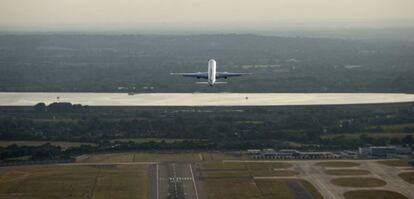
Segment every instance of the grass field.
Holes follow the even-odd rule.
[[[160,142],[165,141],[166,143],[170,143],[178,141],[183,141],[187,139],[174,139],[152,138],[123,138],[121,139],[112,139],[111,142],[117,142],[115,141],[124,142],[133,142],[137,143],[152,142]],[[188,138],[187,140],[189,140]]]
[[[414,184],[414,172],[402,172],[404,173],[400,173],[399,176],[400,177],[406,181],[412,184]]]
[[[383,130],[383,132],[377,133],[367,132],[353,133],[335,134],[325,135],[321,136],[322,139],[327,138],[332,138],[340,136],[343,136],[348,139],[358,139],[362,135],[367,135],[368,137],[377,138],[402,138],[408,135],[413,135],[413,132],[404,132],[406,128],[414,128],[414,123],[408,123],[404,124],[384,125],[380,125]],[[372,128],[376,128],[376,126],[372,126]]]
[[[299,179],[255,179],[252,177],[265,176],[293,176],[298,174],[296,171],[289,169],[292,165],[288,163],[280,162],[259,163],[243,162],[229,162],[216,161],[212,162],[201,162],[197,164],[197,168],[201,174],[206,186],[208,198],[244,199],[249,199],[253,198],[262,199],[294,199],[298,191],[292,188],[292,183],[294,183],[301,187],[306,193],[311,195],[316,199],[321,199],[322,197],[315,187],[305,180]]]
[[[399,193],[385,190],[357,190],[355,191],[349,191],[344,194],[345,199],[409,199]]]
[[[339,176],[350,175],[365,175],[370,174],[370,172],[366,170],[356,169],[332,169],[328,170],[325,170],[325,173],[329,175],[335,175]]]
[[[383,161],[378,161],[378,163],[389,166],[402,167],[404,167],[413,166],[409,164],[409,162],[402,160],[385,160]]]
[[[207,189],[207,194],[208,198],[214,198],[237,199],[261,199],[263,198],[254,180],[250,179],[209,179],[204,181]]]
[[[354,187],[358,188],[363,187],[378,187],[386,185],[386,182],[380,179],[369,177],[347,177],[345,178],[335,178],[331,180],[331,183],[337,185],[337,186],[350,187]]]
[[[328,161],[324,162],[319,162],[315,164],[316,166],[329,167],[355,167],[361,165],[358,163],[354,162],[338,161]]]
[[[208,198],[215,198],[238,199],[294,199],[297,192],[289,186],[289,182],[293,182],[297,183],[307,192],[316,199],[322,199],[322,197],[318,191],[308,182],[304,180],[298,179],[277,179],[267,180],[239,179],[208,179],[206,181]]]
[[[281,162],[275,163],[263,163],[241,162],[229,162],[215,161],[213,162],[203,162],[198,165],[198,167],[203,177],[207,177],[207,178],[211,177],[218,178],[221,176],[223,178],[229,178],[229,177],[233,178],[240,177],[244,178],[262,176],[292,176],[297,174],[297,172],[290,170],[284,170],[293,166],[288,163]],[[284,169],[282,170],[274,170],[276,169]]]
[[[66,149],[72,147],[78,147],[83,144],[86,145],[95,145],[92,143],[72,142],[56,141],[24,141],[20,140],[16,141],[6,141],[2,140],[4,141],[0,141],[0,147],[6,147],[15,144],[19,146],[39,146],[48,143],[55,146],[59,146],[63,149]]]
[[[141,153],[122,153],[104,154],[100,154],[90,155],[79,160],[79,162],[85,162],[96,163],[103,162],[107,163],[122,162],[147,162],[168,161],[209,161],[213,160],[234,159],[247,159],[247,156],[236,154],[213,152],[191,153],[193,152],[171,153],[155,153],[143,152]]]
[[[127,199],[130,198],[147,198],[148,192],[148,181],[147,166],[143,165],[121,165],[117,166],[42,166],[20,167],[10,168],[0,176],[0,198],[5,197],[12,197],[16,196],[24,198],[54,199],[57,198],[86,198],[90,199],[123,198]]]
[[[351,133],[335,134],[325,135],[321,136],[322,139],[338,137],[339,136],[343,136],[347,139],[359,139],[361,135],[367,135],[368,137],[375,138],[402,138],[408,135],[413,135],[413,133],[392,132],[391,132],[388,132],[384,133]]]
[[[405,130],[403,129],[410,128],[414,128],[414,123],[404,123],[406,124],[401,124],[387,125],[383,125],[381,126],[385,132],[401,132]]]

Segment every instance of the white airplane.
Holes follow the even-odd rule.
[[[213,58],[208,61],[208,72],[187,73],[171,73],[171,75],[180,75],[184,77],[191,77],[195,78],[200,79],[200,78],[207,79],[207,82],[195,82],[198,84],[207,84],[211,86],[215,85],[216,84],[225,84],[228,82],[217,82],[216,79],[218,79],[222,78],[227,79],[228,77],[232,77],[246,75],[250,75],[250,73],[240,73],[220,72],[216,72],[216,62]]]

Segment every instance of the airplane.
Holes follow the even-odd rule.
[[[196,82],[196,84],[207,84],[211,86],[215,85],[216,84],[225,84],[228,82],[217,82],[216,79],[220,79],[222,78],[226,79],[229,77],[233,77],[245,75],[249,75],[252,73],[240,73],[220,72],[216,72],[216,62],[213,58],[208,61],[208,72],[185,73],[171,73],[171,75],[180,75],[184,77],[191,77],[199,79],[201,78],[203,79],[207,79],[207,82]]]

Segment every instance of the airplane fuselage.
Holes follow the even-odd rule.
[[[224,84],[228,83],[226,82],[215,81],[218,79],[226,79],[229,77],[234,77],[251,74],[249,73],[242,73],[222,72],[217,72],[216,70],[216,66],[217,68],[216,62],[213,58],[208,61],[208,68],[207,72],[184,73],[171,73],[171,75],[181,75],[185,77],[191,77],[199,79],[205,79],[208,81],[204,82],[196,82],[196,84],[207,84],[211,86],[218,84]]]
[[[216,61],[214,59],[210,59],[208,63],[208,84],[211,86],[213,86],[216,81]]]

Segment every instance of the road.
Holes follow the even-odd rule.
[[[150,181],[151,185],[150,194],[150,199],[203,199],[200,193],[201,188],[201,184],[198,180],[197,173],[193,167],[195,166],[190,163],[178,162],[167,162],[165,163],[161,163],[150,166]]]

